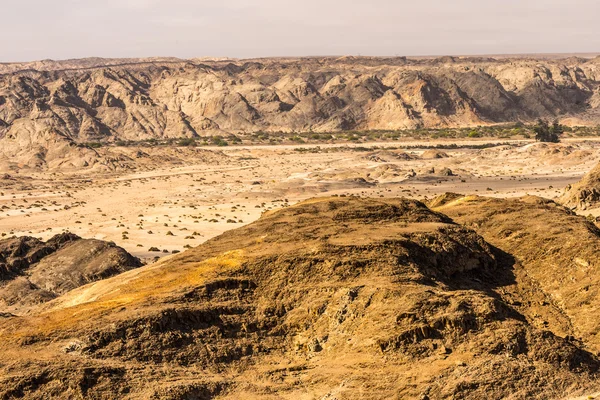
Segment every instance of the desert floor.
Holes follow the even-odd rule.
[[[454,141],[459,146],[449,149],[431,149],[435,145],[452,143],[441,141],[390,143],[363,143],[352,146],[328,144],[319,145],[232,147],[207,149],[215,154],[209,162],[183,157],[175,162],[171,156],[164,163],[156,162],[164,148],[143,149],[153,155],[152,162],[137,170],[91,174],[84,170],[79,173],[43,172],[22,170],[0,178],[0,232],[4,235],[29,235],[45,239],[67,230],[84,237],[110,240],[147,261],[199,244],[226,231],[257,220],[264,211],[283,207],[311,197],[328,194],[391,197],[429,198],[445,192],[507,197],[529,194],[552,198],[560,196],[567,185],[576,182],[600,160],[600,139],[567,139],[559,144],[546,144],[527,141],[496,140]],[[481,149],[473,147],[494,142],[497,146]]]

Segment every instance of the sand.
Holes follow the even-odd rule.
[[[600,160],[599,139],[576,139],[553,145],[523,141],[496,141],[498,146],[482,149],[464,147],[491,141],[457,141],[458,148],[429,151],[431,146],[449,143],[436,141],[401,143],[360,143],[360,149],[342,145],[320,145],[320,152],[315,145],[235,147],[212,149],[224,153],[219,165],[206,161],[187,160],[181,165],[145,165],[144,172],[129,171],[100,175],[89,174],[84,170],[77,174],[63,174],[29,171],[11,172],[12,179],[0,180],[0,235],[29,235],[45,239],[67,230],[81,236],[112,241],[147,262],[200,244],[226,231],[255,221],[266,211],[283,207],[320,195],[347,195],[425,199],[446,192],[504,197],[512,197],[530,194],[551,198],[560,197],[566,185],[576,182]],[[159,153],[164,150],[144,148],[145,152]],[[436,151],[441,158],[430,157]],[[444,167],[453,171],[449,177]]]

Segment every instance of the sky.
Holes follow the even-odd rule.
[[[353,55],[393,56],[552,53],[600,52],[600,0],[285,0],[0,0],[2,20],[0,24],[0,61],[5,62],[92,57],[135,57],[170,56],[183,58],[204,57],[224,57],[245,58],[277,56]]]

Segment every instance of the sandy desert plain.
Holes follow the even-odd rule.
[[[29,235],[46,240],[60,232],[69,231],[83,237],[112,241],[146,262],[196,246],[228,230],[248,224],[258,219],[263,212],[288,206],[311,197],[327,195],[376,197],[405,197],[423,200],[447,192],[502,197],[516,197],[530,194],[552,199],[563,194],[566,186],[576,182],[600,161],[600,138],[568,138],[557,144],[511,139],[415,140],[352,144],[260,145],[255,146],[146,148],[126,147],[113,150],[138,159],[137,169],[106,173],[79,171],[46,172],[22,170],[0,176],[0,232],[4,237]]]

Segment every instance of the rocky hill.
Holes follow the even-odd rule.
[[[87,283],[107,278],[141,266],[141,262],[121,248],[112,243],[91,239],[82,239],[75,234],[66,233],[55,236],[46,242],[32,237],[16,237],[0,240],[0,313],[23,313],[30,307],[46,302]]]
[[[188,137],[233,133],[243,134],[260,131],[323,131],[391,129],[470,126],[558,117],[571,124],[596,124],[600,123],[599,59],[510,59],[445,57],[437,59],[375,58],[342,57],[338,58],[268,59],[258,60],[199,60],[153,59],[129,60],[89,59],[0,65],[0,157],[20,157],[61,158],[73,153],[77,143],[95,141],[134,140],[171,137]],[[91,155],[87,153],[74,156],[84,160]]]
[[[175,399],[303,398],[312,399],[451,398],[472,399],[491,398],[538,399],[559,398],[595,387],[600,365],[594,318],[597,281],[596,247],[600,232],[586,220],[553,203],[535,197],[507,201],[453,195],[431,204],[439,213],[414,200],[398,199],[320,198],[264,215],[259,221],[224,234],[196,248],[153,264],[70,291],[20,317],[5,315],[0,318],[0,397],[5,398],[86,398]],[[559,235],[574,234],[573,249],[563,254],[555,250],[560,244],[546,224],[549,220],[562,222]]]

